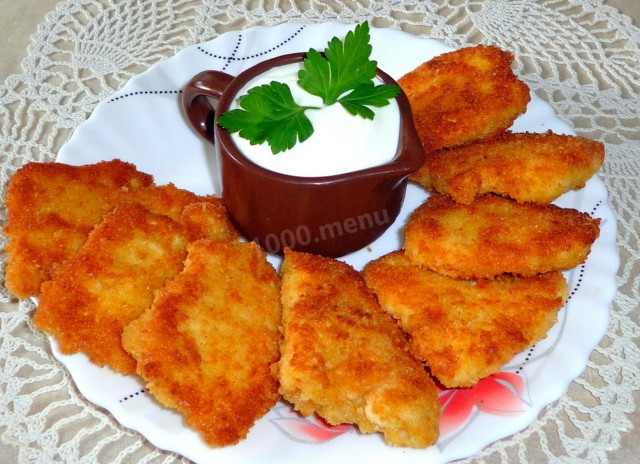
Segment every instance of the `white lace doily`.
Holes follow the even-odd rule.
[[[618,276],[619,290],[612,308],[609,330],[591,357],[586,371],[573,382],[564,397],[544,409],[539,419],[521,433],[493,444],[469,462],[500,462],[515,454],[520,462],[609,462],[609,453],[618,449],[630,430],[635,406],[633,393],[640,388],[640,140],[640,30],[626,17],[597,0],[468,0],[446,1],[394,0],[381,1],[353,0],[323,2],[315,0],[244,1],[218,0],[69,0],[61,2],[38,29],[23,65],[24,73],[10,76],[0,90],[0,180],[3,188],[14,171],[27,162],[52,160],[73,129],[85,120],[98,102],[110,96],[131,77],[186,46],[214,38],[225,31],[263,24],[271,25],[287,21],[311,23],[330,21],[353,23],[369,20],[373,26],[396,28],[418,35],[433,37],[456,47],[479,43],[494,44],[515,53],[515,71],[581,135],[606,142],[607,158],[601,174],[610,192],[610,201],[618,219],[620,264]],[[14,444],[21,462],[128,462],[162,463],[181,462],[181,458],[155,449],[142,437],[119,426],[111,416],[80,397],[66,371],[51,356],[48,340],[30,323],[33,304],[29,300],[17,301],[0,289],[0,436],[4,444]],[[6,211],[0,212],[4,224]]]

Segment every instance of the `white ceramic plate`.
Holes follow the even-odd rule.
[[[582,372],[592,350],[607,329],[609,307],[615,292],[615,274],[619,263],[615,245],[616,226],[603,183],[595,176],[584,189],[564,195],[557,204],[585,211],[602,219],[601,232],[586,263],[566,274],[572,295],[547,338],[531,349],[515,358],[500,374],[482,381],[475,389],[441,391],[443,410],[440,441],[427,450],[400,449],[385,445],[378,434],[362,436],[351,426],[329,427],[315,418],[302,418],[281,402],[256,424],[246,440],[235,446],[218,449],[209,448],[195,432],[185,426],[181,416],[161,406],[145,392],[143,383],[136,377],[126,377],[91,364],[84,355],[61,355],[52,340],[55,355],[68,369],[82,394],[90,401],[109,410],[122,425],[138,431],[160,448],[177,452],[197,462],[256,463],[396,462],[440,463],[473,455],[490,443],[521,430],[534,421],[542,408],[562,395],[570,382]],[[274,27],[261,27],[225,34],[213,41],[190,47],[134,78],[112,98],[98,105],[91,117],[78,128],[59,154],[58,161],[79,165],[117,158],[134,163],[142,171],[153,174],[158,185],[170,182],[200,194],[219,193],[213,149],[190,129],[180,109],[180,92],[185,83],[200,70],[217,69],[234,75],[267,57],[314,48],[323,49],[332,36],[343,37],[352,26],[330,23],[318,25],[287,24]],[[442,43],[387,29],[372,29],[373,57],[386,72],[397,78],[436,55],[451,50]],[[399,233],[409,213],[427,198],[427,192],[410,184],[403,210],[391,228],[369,248],[343,258],[359,270],[369,261],[400,247]],[[574,133],[568,125],[557,118],[550,106],[533,95],[527,112],[514,123],[513,131]]]

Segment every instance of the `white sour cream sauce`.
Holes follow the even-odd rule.
[[[295,101],[300,105],[323,107],[320,110],[309,110],[305,112],[314,127],[314,133],[303,143],[297,142],[293,148],[274,155],[267,143],[255,145],[233,133],[232,139],[243,154],[254,163],[264,168],[275,172],[302,177],[327,176],[356,171],[381,165],[393,160],[397,150],[400,126],[400,112],[396,99],[392,99],[389,105],[381,108],[372,108],[375,114],[374,120],[369,120],[349,114],[339,103],[324,107],[321,99],[306,92],[297,84],[298,72],[302,67],[302,63],[293,63],[274,68],[250,81],[237,93],[237,97],[244,96],[250,88],[267,84],[275,80],[289,85]],[[232,102],[231,109],[238,108],[237,98]],[[375,84],[383,83],[379,78],[375,78]]]

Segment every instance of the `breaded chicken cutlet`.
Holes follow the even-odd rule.
[[[23,298],[39,295],[41,282],[50,279],[53,268],[70,257],[83,245],[92,229],[102,221],[103,217],[121,203],[139,203],[152,212],[168,216],[179,222],[183,208],[189,204],[202,201],[221,202],[216,197],[201,197],[172,185],[154,186],[152,176],[138,171],[133,164],[115,160],[84,166],[75,166],[59,163],[30,163],[20,168],[9,181],[6,193],[6,205],[8,209],[7,224],[3,232],[9,239],[6,249],[8,257],[5,272],[5,285],[16,297]]]
[[[135,363],[132,357],[122,349],[120,339],[124,326],[139,316],[151,304],[154,292],[182,270],[188,244],[194,237],[186,227],[163,215],[152,213],[136,203],[123,203],[106,215],[103,221],[90,232],[87,240],[73,256],[55,269],[52,280],[45,281],[42,285],[39,304],[34,316],[34,322],[37,327],[55,337],[62,353],[84,352],[96,364],[109,367],[118,372],[125,374],[135,374]]]
[[[231,445],[246,437],[251,426],[271,408],[279,398],[277,380],[272,366],[279,358],[279,326],[281,319],[279,296],[279,277],[260,248],[255,244],[206,239],[190,243],[184,270],[157,292],[150,308],[125,328],[122,340],[124,348],[137,360],[137,371],[147,383],[148,390],[163,404],[184,414],[186,423],[200,432],[210,446]]]
[[[510,127],[516,117],[525,112],[530,96],[528,86],[516,77],[511,68],[513,55],[494,46],[479,45],[442,54],[424,63],[398,80],[410,102],[416,128],[426,152],[464,144],[496,135]]]
[[[524,276],[530,276],[548,271],[569,269],[583,263],[599,233],[599,220],[576,210],[532,203],[518,203],[514,200],[489,194],[477,198],[469,205],[458,204],[445,195],[435,194],[415,210],[405,228],[405,252],[413,263],[444,275],[459,278],[489,278],[506,273]]]
[[[410,336],[411,351],[417,358],[425,361],[434,376],[446,387],[465,387],[474,385],[480,379],[495,373],[515,355],[542,339],[557,319],[557,314],[567,298],[567,284],[559,271],[528,277],[501,276],[493,280],[457,280],[414,266],[402,251],[396,251],[369,263],[363,271],[367,283],[375,292],[383,308],[400,321],[403,328]]]
[[[180,218],[180,223],[185,226],[192,240],[203,238],[217,238],[232,241],[239,240],[241,236],[231,223],[226,209],[220,199],[208,197],[207,201],[194,202],[187,205],[183,208]]]
[[[131,164],[118,161],[114,161],[79,167],[56,163],[28,163],[17,171],[9,181],[6,193],[6,204],[8,211],[7,224],[3,232],[10,239],[6,248],[8,256],[5,272],[5,285],[15,295],[22,298],[39,294],[40,283],[51,278],[49,274],[54,264],[64,261],[83,244],[92,228],[124,197],[139,189],[153,184],[152,176],[140,172]]]
[[[427,153],[423,167],[410,176],[411,180],[418,182],[430,190],[450,195],[456,202],[470,204],[476,196],[486,193],[495,193],[515,199],[520,202],[550,203],[569,190],[580,188],[600,169],[604,160],[604,145],[599,142],[575,136],[553,134],[517,133],[506,132],[491,140]]]
[[[152,302],[154,290],[162,286],[181,271],[190,237],[185,228],[168,217],[151,213],[137,204],[122,204],[105,216],[104,221],[91,232],[86,242],[74,256],[57,268],[52,279],[43,283],[39,304],[34,316],[34,322],[37,327],[55,337],[62,353],[84,352],[96,364],[109,367],[118,372],[125,374],[135,374],[135,361],[122,349],[120,340],[124,326],[138,317]]]
[[[393,445],[420,448],[429,446],[437,440],[440,408],[434,383],[421,364],[409,354],[405,336],[394,320],[381,309],[374,295],[366,286],[360,274],[343,262],[315,255],[293,252],[287,249],[282,267],[282,280],[283,338],[279,367],[280,393],[304,415],[318,414],[331,424],[355,423],[363,433],[382,432],[386,442]]]

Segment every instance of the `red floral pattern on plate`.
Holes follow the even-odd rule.
[[[526,403],[524,399],[525,389],[525,381],[519,374],[506,372],[501,372],[479,381],[474,387],[464,388],[446,389],[439,387],[439,399],[442,409],[440,424],[440,437],[449,435],[465,425],[476,411],[492,415],[512,417],[521,413],[524,409]]]
[[[518,415],[524,410],[526,404],[525,397],[526,386],[524,378],[517,374],[508,372],[501,372],[479,381],[474,387],[449,389],[439,386],[439,400],[442,407],[440,422],[440,437],[444,438],[457,433],[471,422],[479,412],[496,416],[511,417]],[[289,407],[283,406],[278,408],[278,417],[270,420],[278,429],[292,440],[304,443],[322,443],[354,430],[354,426],[350,424],[343,424],[335,426],[330,425],[320,417],[316,415],[305,417],[299,415]]]
[[[328,441],[339,436],[353,431],[356,428],[350,424],[342,424],[334,426],[329,424],[323,419],[316,415],[304,417],[297,414],[290,408],[286,407],[282,407],[277,410],[279,417],[271,420],[281,432],[294,441],[305,443],[320,443]]]

